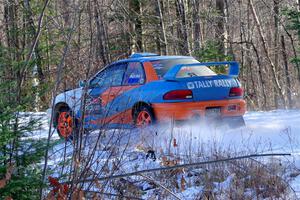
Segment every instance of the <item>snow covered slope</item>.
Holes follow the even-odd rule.
[[[141,144],[154,150],[157,152],[162,151],[167,152],[169,147],[175,154],[180,155],[203,154],[206,148],[213,146],[227,151],[231,151],[238,155],[245,155],[253,153],[291,153],[292,156],[283,158],[283,162],[293,163],[294,170],[300,171],[300,110],[278,110],[266,112],[248,112],[245,116],[246,127],[237,129],[230,129],[227,127],[214,127],[203,124],[192,125],[188,124],[173,128],[170,125],[157,128],[149,132],[139,133],[136,131],[126,130],[117,133],[122,134],[124,138],[116,143],[121,146],[130,144],[127,151],[128,155],[127,163],[123,169],[127,172],[132,171],[139,164],[138,170],[159,166],[159,162],[155,163],[148,161],[139,162],[139,154],[131,153],[137,151],[137,146]],[[38,113],[37,116],[42,118],[43,125],[41,130],[30,134],[33,139],[45,138],[48,136],[48,119],[46,114]],[[50,157],[50,165],[62,160],[62,156],[57,153],[64,148],[64,143],[56,146],[52,152],[57,152]],[[300,197],[300,177],[297,176],[292,182],[292,187]],[[184,197],[191,196],[198,191],[193,187],[180,194]],[[97,131],[89,136],[91,141],[97,137]],[[54,132],[53,139],[58,139],[57,134]],[[176,148],[172,145],[176,139]],[[68,148],[70,155],[72,147]],[[208,148],[207,151],[212,150]]]

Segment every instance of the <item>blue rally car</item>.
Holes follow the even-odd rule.
[[[79,88],[62,93],[57,96],[55,100],[54,111],[54,126],[61,137],[68,138],[79,123],[83,124],[84,128],[93,129],[97,129],[104,126],[113,127],[123,125],[132,126],[141,126],[148,125],[155,122],[163,122],[171,119],[177,121],[192,119],[199,119],[209,117],[232,121],[241,125],[244,123],[243,116],[246,110],[246,106],[243,97],[243,90],[237,78],[239,71],[239,66],[237,62],[219,62],[201,63],[192,57],[182,56],[161,56],[149,53],[136,53],[129,58],[112,63],[100,71],[89,80],[81,84]],[[216,74],[215,71],[221,68],[227,70],[227,74]],[[87,91],[85,96],[83,91]]]

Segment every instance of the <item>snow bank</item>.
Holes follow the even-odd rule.
[[[284,157],[283,162],[293,163],[294,170],[300,169],[300,110],[278,110],[268,112],[248,112],[245,116],[246,127],[235,129],[231,129],[225,126],[220,127],[210,126],[204,123],[200,123],[196,125],[187,124],[179,127],[171,127],[171,125],[156,127],[141,132],[134,130],[111,130],[106,132],[107,136],[103,138],[98,146],[101,151],[97,152],[94,160],[99,162],[106,160],[106,152],[102,149],[110,149],[118,146],[119,151],[124,151],[125,158],[122,162],[122,171],[127,172],[161,166],[159,154],[167,155],[171,154],[186,159],[179,162],[193,162],[197,161],[197,156],[204,158],[206,154],[208,158],[214,154],[209,147],[213,147],[217,150],[223,151],[231,151],[237,154],[242,155],[254,153],[278,152],[283,153],[291,153],[292,157]],[[70,159],[72,155],[72,144],[61,142],[51,150],[49,157],[49,165],[51,169],[55,170],[60,162],[66,159]],[[37,139],[44,139],[48,137],[49,125],[49,120],[46,113],[29,113],[23,115],[41,119],[42,125],[40,129],[28,134],[26,138]],[[188,187],[185,191],[177,194],[184,199],[191,199],[201,191],[203,186]],[[94,143],[99,134],[99,131],[95,131],[88,136],[85,150],[87,154],[91,151]],[[157,154],[158,160],[154,161],[145,158],[145,152],[148,149],[154,150]],[[291,185],[300,197],[300,179],[297,175]],[[231,180],[230,176],[223,182],[215,184],[222,189],[227,188]],[[58,135],[54,133],[52,139],[57,141]],[[96,166],[94,171],[99,170],[99,166]],[[115,139],[108,135],[114,135]]]

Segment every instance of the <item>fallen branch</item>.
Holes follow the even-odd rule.
[[[172,166],[168,167],[156,168],[142,170],[124,174],[107,176],[108,177],[102,177],[90,179],[80,180],[75,183],[77,183],[92,182],[96,180],[101,181],[127,177],[132,176],[139,175],[143,173],[145,173],[161,171],[171,170],[181,168],[193,167],[203,165],[218,163],[222,162],[226,162],[236,160],[246,159],[258,157],[262,157],[279,156],[291,156],[291,154],[287,153],[270,153],[268,154],[254,154],[242,156],[235,157],[222,159],[206,161],[195,163],[191,163],[179,165]],[[69,181],[68,182],[64,182],[68,184],[71,182]]]
[[[144,200],[144,199],[132,196],[128,196],[119,194],[108,193],[96,191],[90,191],[84,190],[85,193],[93,193],[102,195],[107,196],[112,196],[124,198],[129,199]]]

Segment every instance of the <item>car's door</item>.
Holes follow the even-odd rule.
[[[131,110],[133,106],[138,100],[140,93],[139,86],[145,83],[145,76],[143,67],[140,62],[129,62],[126,68],[126,72],[124,73],[123,80],[121,85],[116,84],[105,91],[102,95],[102,105],[107,111],[107,116],[105,117],[105,121],[118,126],[121,124],[132,124],[131,114]]]
[[[140,93],[134,89],[145,83],[145,76],[143,68],[141,63],[137,62],[130,62],[128,63],[119,63],[108,67],[104,70],[95,76],[90,82],[90,89],[88,101],[88,118],[86,119],[89,124],[94,125],[105,123],[110,123],[119,124],[128,123],[128,120],[123,120],[124,116],[118,114],[131,108],[135,102],[135,98]]]
[[[140,93],[139,89],[134,89],[139,87],[145,83],[145,74],[144,69],[142,63],[138,62],[129,62],[127,68],[127,69],[124,75],[122,86],[122,93],[123,91],[122,100],[123,110],[126,110],[132,107],[134,103],[138,101],[140,94]]]
[[[137,87],[145,82],[145,77],[142,65],[140,62],[128,62],[130,63],[126,63],[126,70],[125,72],[121,84],[120,81],[121,77],[117,77],[117,83],[113,84],[110,88],[103,93],[102,94],[102,106],[110,106],[109,110],[116,113],[121,112],[125,110],[130,106],[129,102],[132,97],[134,98],[134,94],[130,92],[128,92]]]
[[[87,101],[87,110],[89,115],[96,115],[98,119],[99,118],[103,118],[106,114],[107,110],[106,106],[108,102],[112,100],[114,96],[114,93],[110,93],[109,91],[111,91],[113,87],[121,86],[123,78],[126,68],[127,64],[125,63],[120,63],[118,64],[114,64],[108,67],[99,73],[90,81],[89,86],[90,89]]]

